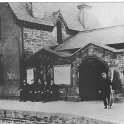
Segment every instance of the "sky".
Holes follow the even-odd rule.
[[[93,11],[99,21],[103,23],[105,26],[116,25],[124,24],[124,3],[91,3]]]

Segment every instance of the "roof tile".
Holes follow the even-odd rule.
[[[69,39],[65,41],[62,45],[59,46],[54,50],[59,51],[69,49],[81,48],[85,46],[90,43],[96,44],[100,46],[104,47],[108,49],[115,50],[114,48],[109,48],[111,47],[106,46],[107,44],[124,43],[124,25],[120,26],[104,29],[98,30],[97,30],[86,32],[81,32]]]
[[[42,19],[38,19],[31,16],[27,10],[23,3],[15,2],[10,2],[9,4],[14,13],[19,20],[26,21],[34,23],[46,25],[50,26],[54,26],[52,22],[47,20]]]

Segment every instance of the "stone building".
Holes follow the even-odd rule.
[[[0,81],[1,79],[0,92],[0,96],[3,97],[18,97],[19,95],[20,82],[23,80],[23,71],[22,66],[23,60],[24,60],[32,55],[41,49],[45,46],[46,46],[53,49],[57,46],[62,43],[62,41],[70,37],[80,31],[82,27],[82,26],[77,24],[75,28],[75,23],[73,22],[74,26],[72,25],[65,24],[64,18],[62,16],[59,10],[60,9],[50,8],[45,11],[45,12],[38,14],[41,9],[46,6],[46,4],[36,3],[0,3],[0,18],[1,26],[0,24],[1,29],[0,36],[1,41],[0,44],[1,45],[0,50],[1,61],[0,65],[1,69]]]
[[[32,78],[36,84],[38,79],[47,80],[53,79],[56,85],[58,85],[60,93],[58,97],[71,100],[80,100],[80,98],[87,100],[94,100],[99,99],[98,91],[98,87],[100,84],[100,74],[104,71],[109,74],[110,78],[114,78],[115,82],[119,82],[122,90],[123,88],[123,43],[124,36],[123,35],[124,25],[119,26],[115,25],[110,27],[100,27],[97,21],[95,21],[94,17],[91,17],[92,13],[87,12],[91,7],[84,4],[77,7],[78,14],[71,12],[66,12],[66,13],[62,10],[54,7],[50,7],[45,3],[0,3],[1,30],[1,68],[3,68],[1,72],[2,75],[1,78],[0,95],[3,96],[12,97],[19,96],[19,89],[24,79],[27,80],[27,83],[31,83]],[[115,71],[117,74],[117,78],[114,77]],[[84,10],[86,10],[86,14],[84,15]],[[93,18],[93,24],[90,23]]]
[[[49,75],[60,88],[61,95],[59,96],[66,98],[70,100],[78,100],[79,97],[81,97],[85,100],[95,100],[99,99],[98,88],[99,90],[101,73],[106,72],[113,81],[115,89],[119,90],[123,90],[124,85],[123,78],[123,50],[112,48],[108,46],[107,47],[104,43],[114,39],[116,41],[120,37],[117,37],[116,33],[117,29],[122,31],[122,36],[123,38],[123,33],[124,27],[123,26],[119,27],[116,27],[108,29],[104,29],[99,31],[95,31],[82,33],[79,33],[68,40],[64,43],[57,47],[52,51],[49,49],[43,49],[39,51],[32,56],[27,60],[26,59],[27,65],[26,67],[33,67],[37,70],[41,67],[38,65],[42,65],[43,74],[45,74],[43,76],[45,80],[49,79]],[[110,35],[106,38],[104,38],[104,36],[110,33],[111,33],[111,31],[115,34],[111,37]],[[36,70],[35,74],[39,73]],[[121,45],[119,43],[116,47]],[[116,76],[115,78],[115,74],[119,76]],[[46,68],[46,70],[43,69]]]

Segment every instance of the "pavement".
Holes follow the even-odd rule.
[[[104,109],[104,107],[102,101],[88,101],[78,102],[60,101],[56,101],[44,103],[40,102],[29,102],[31,101],[25,102],[20,102],[17,100],[0,100],[0,109],[13,110],[29,111],[42,112],[55,113],[72,114],[77,115],[83,117],[87,117],[104,121],[111,122],[119,124],[124,124],[124,103],[114,103],[111,109]]]

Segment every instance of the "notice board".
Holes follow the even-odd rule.
[[[28,84],[32,84],[34,80],[34,68],[30,68],[32,69],[27,69],[27,82]]]
[[[54,68],[54,83],[58,85],[63,84],[70,85],[71,79],[71,65],[55,65]]]

